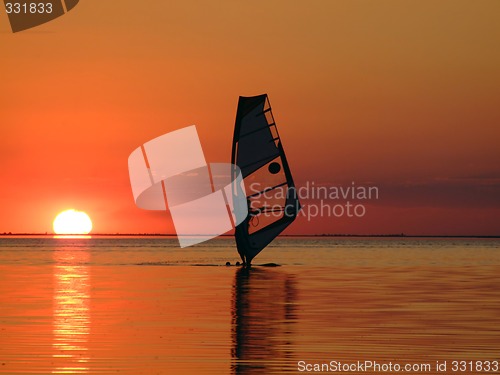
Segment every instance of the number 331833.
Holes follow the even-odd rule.
[[[9,14],[48,14],[52,13],[53,9],[52,3],[45,3],[41,2],[37,3],[21,3],[17,2],[13,3],[7,2],[6,4],[5,2],[6,12]]]

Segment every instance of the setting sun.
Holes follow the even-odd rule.
[[[92,222],[89,216],[85,212],[81,211],[77,211],[73,209],[69,209],[71,210],[66,210],[58,214],[53,223],[53,229],[55,233],[59,235],[67,235],[71,234],[84,235],[89,233],[92,229]]]

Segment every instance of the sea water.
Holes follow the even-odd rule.
[[[381,238],[291,237],[278,239],[254,260],[254,264],[277,263],[280,267],[255,267],[248,272],[238,267],[225,267],[225,263],[239,261],[232,238],[221,238],[190,248],[180,249],[175,238],[157,237],[64,238],[22,237],[0,237],[0,374],[43,374],[54,373],[77,374],[199,374],[362,373],[494,373],[500,359],[500,243],[499,239],[435,238]]]

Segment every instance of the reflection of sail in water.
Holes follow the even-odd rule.
[[[73,248],[54,250],[54,287],[53,333],[54,365],[53,373],[69,373],[76,374],[89,372],[88,363],[89,359],[88,350],[88,337],[90,329],[90,316],[89,312],[90,294],[90,281],[88,267],[89,254],[85,248]]]
[[[232,364],[233,374],[270,374],[276,372],[296,372],[296,365],[292,359],[292,324],[295,320],[295,311],[296,292],[295,281],[291,275],[275,270],[256,268],[251,270],[239,269],[236,274],[233,292],[233,326],[232,331],[233,347],[232,351],[233,365]]]

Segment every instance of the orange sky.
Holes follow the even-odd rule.
[[[349,185],[353,182],[379,187],[380,199],[366,203],[367,213],[363,218],[320,218],[309,222],[301,217],[286,233],[376,233],[500,235],[500,39],[500,1],[440,1],[262,1],[242,2],[158,1],[141,4],[130,0],[83,1],[65,16],[31,30],[12,34],[3,8],[0,14],[0,127],[0,167],[2,172],[0,232],[50,232],[54,216],[67,207],[86,211],[94,220],[94,232],[106,233],[173,232],[167,214],[143,211],[135,207],[128,179],[127,157],[137,146],[157,136],[196,123],[207,161],[229,161],[237,97],[268,93],[285,148],[298,187],[309,181],[325,185]]]

